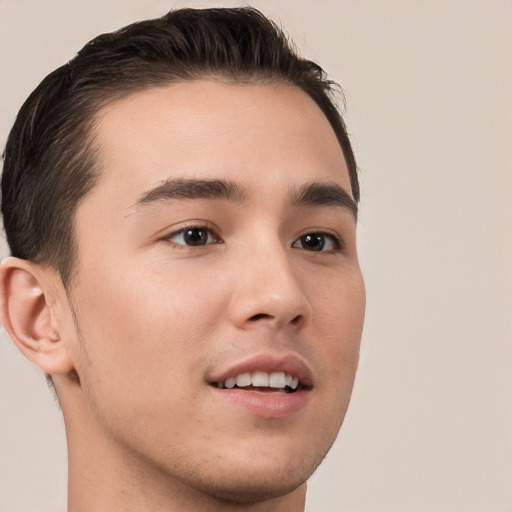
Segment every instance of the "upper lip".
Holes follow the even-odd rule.
[[[313,384],[313,378],[311,369],[305,361],[294,353],[279,354],[263,353],[254,355],[232,363],[226,368],[213,373],[207,377],[208,383],[212,384],[221,383],[231,377],[235,377],[244,373],[251,373],[259,371],[268,373],[277,372],[283,372],[298,378],[303,387],[311,388]]]

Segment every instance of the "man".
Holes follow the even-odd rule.
[[[73,60],[44,79],[22,107],[5,148],[1,208],[12,255],[1,264],[2,323],[20,350],[51,378],[63,410],[69,449],[69,511],[304,511],[306,482],[332,445],[347,409],[357,365],[364,310],[364,286],[358,262],[355,232],[359,191],[355,161],[344,125],[332,99],[331,84],[318,66],[297,56],[279,29],[253,9],[184,9],[95,38]]]

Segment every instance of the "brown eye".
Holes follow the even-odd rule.
[[[195,246],[198,245],[203,245],[207,243],[208,239],[208,233],[206,230],[194,228],[195,229],[189,229],[185,231],[183,237],[186,244]]]
[[[219,240],[214,235],[211,230],[205,227],[192,227],[183,229],[172,234],[167,240],[179,245],[192,246],[203,246],[210,243],[219,243]]]
[[[300,248],[308,251],[321,252],[333,251],[340,248],[340,242],[332,235],[321,233],[310,233],[305,235],[304,235],[297,239],[292,246],[296,248]]]

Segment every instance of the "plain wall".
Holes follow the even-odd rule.
[[[343,87],[347,99],[346,118],[361,169],[363,199],[359,233],[360,253],[367,284],[368,304],[361,363],[349,413],[333,450],[310,481],[307,510],[319,512],[512,512],[512,57],[512,1],[503,0],[280,0],[255,0],[252,4],[283,23],[305,55],[319,62]],[[162,15],[172,6],[240,5],[229,1],[180,2],[157,0],[0,0],[0,144],[2,148],[19,107],[38,82],[98,33],[111,30],[138,19]],[[61,416],[40,372],[23,359],[3,332],[0,339],[0,512],[64,512],[66,500],[66,463],[64,431]]]

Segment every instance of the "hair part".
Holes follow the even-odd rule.
[[[238,84],[248,83],[289,84],[299,87],[315,101],[333,128],[346,160],[354,199],[358,202],[360,195],[356,163],[344,122],[336,104],[335,93],[340,90],[337,84],[329,80],[320,66],[299,56],[292,43],[278,26],[254,8],[187,9],[173,10],[161,18],[134,23],[115,32],[100,35],[85,45],[73,59],[47,76],[24,103],[9,135],[4,153],[4,169],[2,179],[2,211],[7,239],[13,256],[36,262],[44,262],[57,270],[66,289],[72,276],[78,251],[74,228],[75,213],[81,202],[101,178],[94,138],[94,125],[99,111],[109,103],[139,91],[180,81],[215,78]]]

